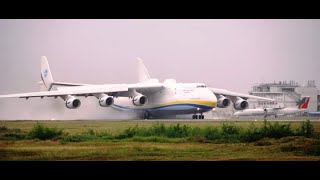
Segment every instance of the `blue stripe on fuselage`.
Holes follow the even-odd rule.
[[[173,107],[188,106],[196,108],[198,108],[206,110],[210,110],[214,107],[202,105],[196,104],[191,104],[185,103],[187,104],[176,104],[163,106],[151,108],[137,108],[126,106],[122,106],[114,104],[113,105],[119,108],[130,110],[136,110],[140,111],[143,110],[158,110],[164,108]]]

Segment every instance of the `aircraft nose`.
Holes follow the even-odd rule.
[[[209,96],[209,100],[215,104],[214,106],[216,106],[217,102],[217,99],[215,95],[210,91]]]

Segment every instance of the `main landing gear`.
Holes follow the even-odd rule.
[[[200,114],[200,115],[193,114],[195,115],[192,115],[192,119],[204,119],[204,115]]]
[[[150,117],[150,113],[146,111],[143,116],[145,120],[149,119]]]

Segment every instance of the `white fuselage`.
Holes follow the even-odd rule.
[[[159,117],[169,115],[190,114],[201,113],[209,111],[216,107],[217,103],[217,99],[215,95],[203,84],[199,83],[163,83],[163,89],[159,91],[150,92],[146,92],[142,93],[149,99],[145,105],[139,106],[134,105],[131,97],[120,97],[114,98],[114,103],[111,107],[116,110],[123,111],[132,112],[141,116],[143,114],[147,112],[154,117]]]
[[[237,112],[233,115],[238,116],[263,116],[278,115],[276,116],[283,115],[287,115],[294,114],[307,111],[305,110],[307,109],[302,109],[291,107],[286,108],[280,109],[266,108],[267,111],[261,108],[255,109],[247,109],[240,111]]]

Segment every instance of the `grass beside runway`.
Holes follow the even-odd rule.
[[[49,127],[55,127],[59,129],[63,129],[65,133],[73,134],[80,133],[91,129],[98,131],[107,131],[113,134],[116,134],[123,130],[127,128],[136,126],[143,127],[150,127],[155,124],[160,122],[166,125],[171,125],[179,123],[179,124],[202,128],[208,126],[214,127],[218,127],[227,122],[232,122],[236,126],[245,128],[250,126],[251,122],[258,126],[263,126],[263,120],[255,121],[233,121],[227,120],[215,121],[205,121],[195,120],[191,121],[189,120],[185,121],[181,120],[176,121],[174,120],[116,120],[58,120],[51,121],[43,120],[27,120],[5,121],[0,121],[0,127],[5,126],[11,129],[17,128],[23,131],[30,131],[35,124],[40,123],[44,124]],[[297,128],[302,122],[296,121],[290,122],[284,120],[283,124],[284,123],[290,123],[293,128]],[[320,119],[319,122],[313,122],[315,131],[320,133]],[[303,121],[308,119],[306,118],[300,120]]]
[[[186,141],[185,138],[163,138],[154,142],[154,139],[159,137],[135,137],[124,139],[115,139],[103,141],[92,140],[81,142],[70,142],[59,140],[39,140],[35,139],[13,140],[4,139],[0,140],[0,159],[3,160],[320,160],[319,156],[304,154],[298,150],[314,142],[312,138],[298,137],[287,137],[279,139],[266,138],[257,142],[245,143],[233,143],[217,142],[211,143],[199,141],[195,142]],[[75,135],[90,130],[101,132],[106,131],[113,135],[117,135],[130,127],[150,127],[159,122],[155,121],[137,121],[133,120],[127,121],[90,121],[0,121],[0,127],[6,127],[9,129],[19,129],[23,132],[30,132],[34,125],[38,122],[48,127],[55,127],[59,129],[63,129],[63,132],[69,135]],[[190,127],[197,127],[201,128],[210,127],[220,127],[227,121],[178,121],[180,122],[160,121],[166,126],[174,125],[178,123],[182,125],[186,125]],[[234,122],[232,125],[243,128],[248,128],[252,122]],[[320,122],[312,122],[314,128],[316,133],[320,133]],[[302,122],[291,122],[292,128],[298,128]],[[253,122],[257,126],[263,126],[263,122]]]
[[[87,142],[62,144],[56,141],[24,141],[26,140],[12,143],[0,141],[0,147],[1,160],[126,160],[197,160],[209,161],[214,160],[320,160],[319,156],[306,156],[300,155],[290,152],[283,152],[280,150],[281,146],[276,144],[268,146],[258,146],[253,143],[222,144],[200,143],[163,143],[141,142]]]

